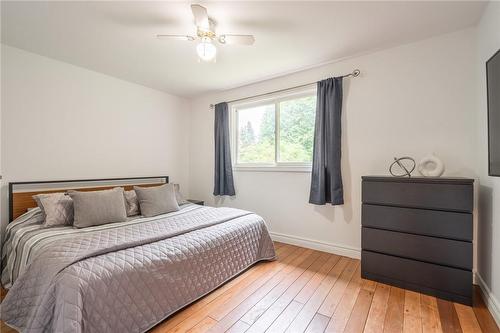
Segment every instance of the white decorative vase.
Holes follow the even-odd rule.
[[[418,171],[422,176],[429,177],[440,177],[444,173],[445,169],[444,163],[436,156],[433,153],[422,158],[418,166]]]

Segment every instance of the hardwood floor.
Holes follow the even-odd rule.
[[[475,332],[496,333],[500,332],[482,299],[478,287],[475,291],[474,307],[470,307],[414,292],[363,279],[360,276],[360,262],[358,260],[275,242],[279,260],[272,262],[264,262],[258,264],[203,298],[175,314],[152,329],[150,333],[185,332],[362,332],[372,333],[395,332],[443,332]],[[14,332],[0,322],[0,332]]]

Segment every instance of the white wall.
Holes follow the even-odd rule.
[[[1,103],[1,169],[3,173],[2,207],[7,207],[7,182],[12,181],[99,178],[170,175],[172,181],[179,182],[186,193],[188,188],[188,142],[189,102],[178,97],[14,48],[2,44]],[[7,208],[2,213],[2,226],[7,222]]]
[[[343,115],[343,158],[342,163],[346,205],[340,207],[308,205],[310,173],[252,172],[235,172],[235,183],[237,194],[234,198],[224,200],[223,204],[255,211],[267,220],[270,230],[274,235],[298,243],[353,256],[359,255],[360,241],[360,179],[362,175],[387,174],[387,169],[394,156],[411,156],[418,160],[428,153],[434,152],[445,161],[447,176],[475,176],[475,91],[476,77],[475,56],[475,29],[470,29],[350,59],[276,79],[228,91],[207,95],[192,101],[192,115],[190,149],[190,192],[192,197],[203,199],[214,205],[213,188],[213,113],[209,108],[210,103],[245,97],[315,81],[334,75],[345,74],[358,67],[363,74],[358,78],[346,80]]]
[[[479,74],[478,91],[477,133],[478,137],[477,148],[477,168],[480,179],[479,214],[478,233],[478,272],[480,277],[479,282],[483,288],[490,310],[496,318],[498,325],[500,326],[500,207],[500,177],[488,177],[488,151],[487,101],[486,82],[485,63],[500,47],[500,2],[489,2],[477,29],[478,43],[478,50],[477,73]]]

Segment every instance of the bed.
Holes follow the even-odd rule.
[[[13,183],[9,185],[11,219],[19,218],[8,225],[4,242],[2,264],[2,281],[10,290],[1,305],[0,316],[7,324],[23,332],[144,332],[182,308],[210,292],[259,261],[275,259],[274,247],[263,219],[251,212],[230,208],[217,208],[188,204],[182,205],[179,211],[148,218],[142,217],[132,218],[126,221],[79,229],[68,226],[43,228],[36,217],[39,210],[31,195],[64,189],[91,190],[119,185],[129,189],[133,183],[148,186],[159,185],[148,179],[144,184],[144,178],[104,180]],[[35,191],[17,190],[15,185],[37,187]],[[161,183],[168,182],[168,177],[154,177]],[[113,183],[105,186],[103,182]],[[41,184],[45,189],[38,189]]]

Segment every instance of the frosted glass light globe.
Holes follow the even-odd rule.
[[[197,45],[196,50],[198,55],[201,60],[206,61],[212,61],[216,56],[217,50],[215,46],[211,41],[209,38],[203,38],[201,42]]]

